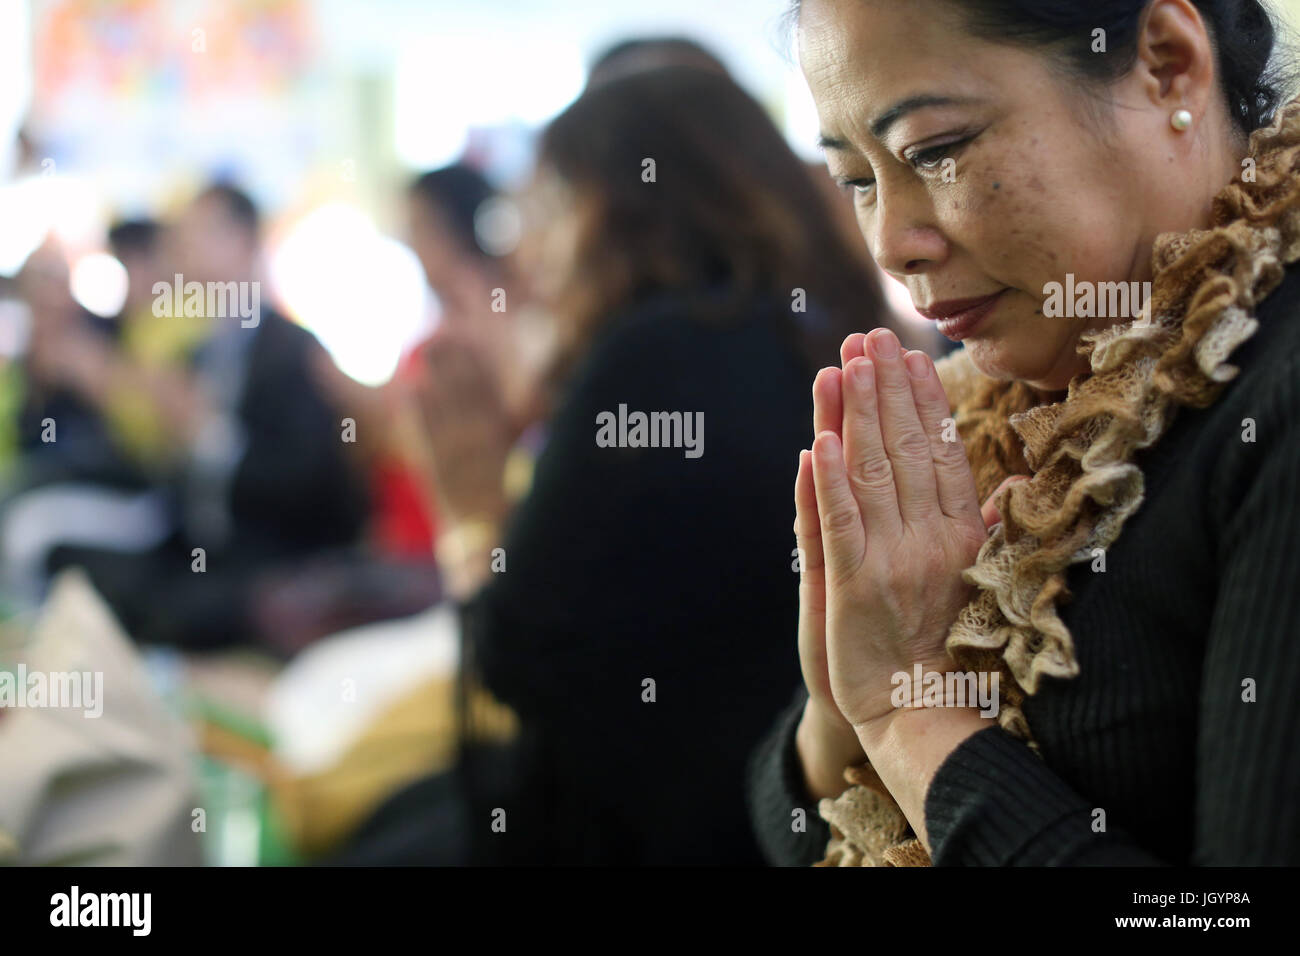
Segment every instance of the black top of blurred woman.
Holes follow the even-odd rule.
[[[697,41],[684,37],[667,36],[632,38],[621,41],[606,49],[591,65],[586,89],[590,90],[613,80],[629,75],[667,67],[685,67],[706,70],[730,77],[730,71],[719,57]]]

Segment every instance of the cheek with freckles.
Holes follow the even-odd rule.
[[[1045,284],[1061,279],[1071,263],[1094,259],[1096,243],[1068,225],[1075,219],[1062,205],[1060,188],[1035,164],[1026,163],[1022,158],[1038,149],[1034,137],[1007,150],[971,149],[959,162],[957,179],[937,191],[936,206],[959,256],[968,259],[960,274],[982,292],[1000,286],[1011,289],[1003,298],[998,312],[978,335],[965,343],[980,370],[994,377],[1036,379],[1046,376],[1073,352],[1081,324],[1067,319],[1046,320],[1042,315]]]
[[[984,146],[976,142],[959,158],[954,182],[936,185],[936,205],[951,240],[974,267],[973,271],[984,278],[983,290],[998,286],[1009,287],[1029,297],[1039,296],[1046,275],[1054,274],[1059,268],[1060,244],[1052,233],[1057,221],[1046,213],[1048,191],[1040,176],[1022,160],[1023,150]]]

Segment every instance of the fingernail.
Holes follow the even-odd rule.
[[[827,367],[820,370],[814,380],[813,385],[813,393],[816,397],[817,390],[821,381],[826,378],[831,377],[840,372],[840,368]],[[838,391],[838,382],[835,389]]]
[[[912,379],[923,380],[929,375],[929,365],[926,355],[917,349],[905,354],[904,362]]]
[[[871,389],[874,384],[874,371],[872,363],[868,360],[854,361],[853,370],[855,382],[859,387],[865,390]]]
[[[838,437],[834,432],[827,430],[820,433],[814,443],[813,454],[814,458],[821,457],[824,463],[833,461],[840,451]]]
[[[873,349],[880,356],[887,359],[895,358],[899,353],[899,341],[892,331],[885,329],[876,333],[873,339]]]

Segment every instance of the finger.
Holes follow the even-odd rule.
[[[874,365],[870,359],[860,357],[851,361],[844,371],[844,455],[850,485],[867,527],[871,532],[895,536],[901,531],[902,519],[899,510],[894,467],[886,450],[881,429]]]
[[[1003,490],[1014,484],[1029,480],[1027,476],[1016,475],[1008,477],[998,487],[986,500],[980,511],[986,528],[991,528],[1002,520],[996,501]]]
[[[891,461],[898,502],[898,512],[905,523],[921,524],[940,516],[936,478],[929,440],[922,427],[913,396],[909,374],[904,364],[897,336],[886,327],[869,333],[867,349],[875,369],[881,431],[886,451]]]
[[[950,518],[974,523],[980,512],[975,482],[964,447],[951,420],[951,409],[944,389],[932,362],[926,354],[918,350],[905,353],[904,363],[909,372],[914,402],[922,427],[929,440],[939,503],[942,512]]]
[[[844,368],[855,358],[862,357],[864,353],[866,333],[851,333],[844,341],[841,347],[841,363]]]
[[[845,577],[857,571],[865,557],[866,539],[861,514],[849,484],[844,462],[843,448],[839,438],[834,432],[824,431],[815,438],[813,450],[813,474],[826,570],[839,577]]]
[[[801,567],[805,573],[821,570],[824,564],[822,542],[813,473],[812,454],[810,450],[800,451],[798,472],[795,487],[796,520],[795,525],[796,543],[802,553]]]
[[[459,383],[467,400],[476,405],[492,403],[496,396],[494,376],[485,355],[479,347],[468,344],[463,348],[458,367],[460,376]]]
[[[439,392],[436,375],[427,375],[413,390],[416,405],[419,410],[422,422],[426,430],[431,433],[436,431],[443,421],[443,400]]]
[[[474,349],[465,341],[448,338],[437,342],[433,347],[434,372],[453,412],[460,415],[472,415],[491,397],[486,385],[485,373],[480,360]]]
[[[461,384],[469,358],[469,351],[463,342],[447,336],[429,343],[428,350],[431,366],[450,390]]]
[[[814,436],[824,431],[832,431],[839,436],[841,429],[843,414],[841,394],[841,372],[839,368],[829,367],[821,369],[814,381],[813,390],[814,407],[813,430]]]
[[[458,386],[459,373],[454,353],[454,348],[445,343],[429,346],[429,373],[426,388],[426,404],[433,410],[436,422],[455,417],[459,414],[459,409],[461,390]]]
[[[425,373],[421,378],[420,387],[423,405],[435,421],[440,422],[456,416],[457,346],[455,340],[446,335],[439,335],[428,342],[424,347]]]
[[[422,348],[423,362],[429,377],[443,379],[448,375],[449,356],[450,346],[447,339],[441,338],[429,340]]]

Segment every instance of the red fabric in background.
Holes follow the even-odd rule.
[[[398,557],[428,557],[432,555],[436,531],[436,516],[433,506],[421,485],[416,472],[400,459],[389,458],[379,461],[373,468],[371,477],[372,491],[375,500],[374,537],[377,547],[385,554]]]
[[[371,484],[374,506],[374,528],[372,533],[376,546],[385,554],[397,557],[429,558],[433,552],[437,529],[436,511],[428,490],[424,488],[417,471],[399,457],[390,455],[382,458],[372,467]],[[425,372],[423,349],[427,338],[415,344],[399,362],[393,378],[409,385]]]

